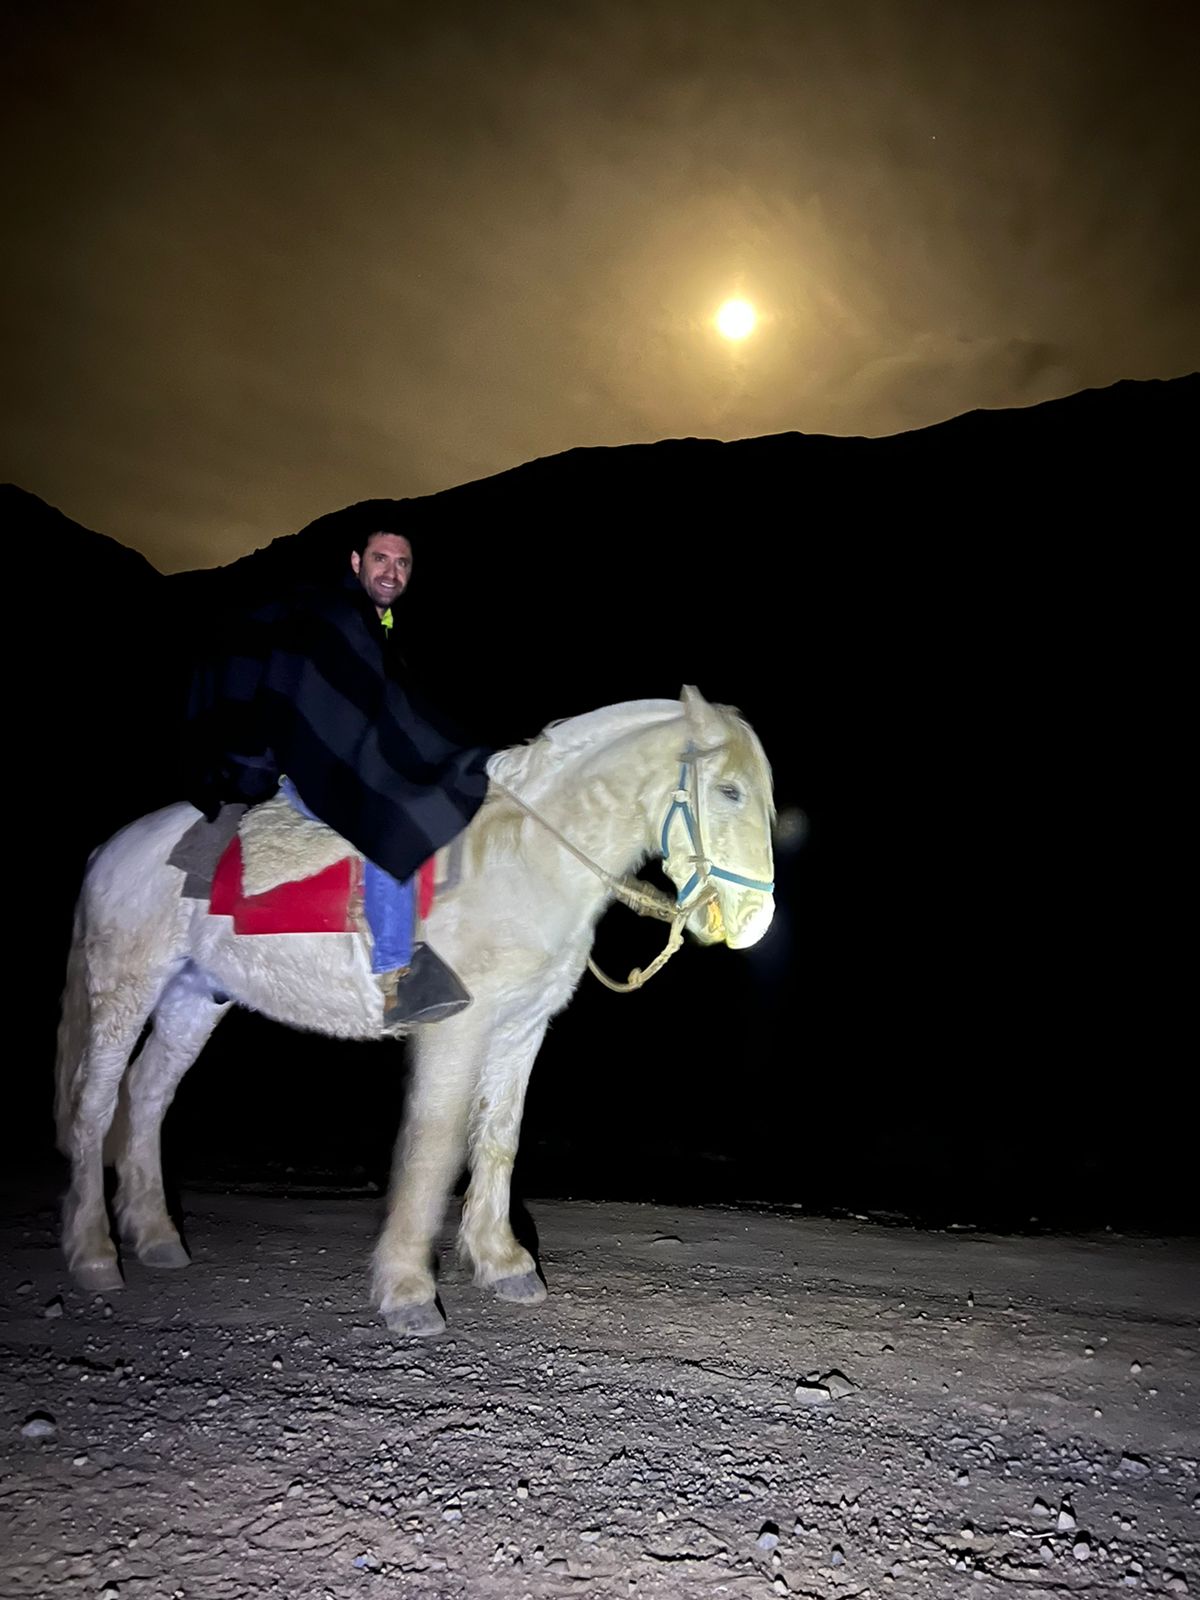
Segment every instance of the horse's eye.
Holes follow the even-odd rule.
[[[736,803],[740,802],[742,798],[742,793],[739,787],[735,784],[723,784],[719,786],[719,791],[722,796],[731,802]]]

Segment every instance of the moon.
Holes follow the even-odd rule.
[[[742,298],[733,298],[724,302],[717,311],[714,320],[718,332],[724,337],[732,341],[739,341],[746,338],[753,332],[758,320],[753,306]]]

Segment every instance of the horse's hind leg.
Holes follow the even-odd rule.
[[[215,999],[210,981],[190,963],[171,979],[154,1009],[152,1033],[128,1072],[124,1086],[124,1116],[116,1151],[118,1182],[115,1207],[121,1237],[130,1244],[143,1264],[156,1267],[182,1267],[190,1260],[167,1211],[161,1168],[161,1130],[163,1119],[184,1074],[195,1061],[231,1002]]]
[[[469,1134],[470,1183],[464,1206],[458,1244],[460,1255],[472,1265],[476,1283],[491,1287],[501,1299],[530,1304],[545,1300],[546,1291],[531,1254],[517,1241],[511,1226],[511,1180],[529,1076],[548,1024],[545,1015],[534,1014],[497,1029],[474,1096]]]
[[[81,1287],[103,1291],[121,1288],[123,1280],[109,1227],[104,1192],[103,1145],[113,1117],[122,1076],[144,1026],[173,969],[174,963],[138,972],[103,990],[92,973],[88,1038],[78,1067],[66,1130],[66,1148],[73,1170],[63,1213],[63,1247],[72,1275]]]

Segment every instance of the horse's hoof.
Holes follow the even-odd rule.
[[[190,1262],[190,1255],[179,1240],[164,1240],[150,1244],[137,1252],[138,1260],[146,1266],[157,1269],[176,1269],[188,1266]]]
[[[430,1337],[442,1333],[445,1328],[445,1319],[434,1300],[424,1302],[396,1306],[383,1313],[388,1330],[396,1334],[413,1337]]]
[[[124,1288],[124,1281],[120,1267],[116,1260],[103,1259],[81,1264],[72,1268],[71,1275],[76,1285],[81,1289],[94,1293],[111,1293]]]
[[[539,1304],[547,1298],[547,1288],[534,1270],[526,1273],[502,1278],[494,1282],[492,1286],[498,1298],[507,1302],[525,1304]]]

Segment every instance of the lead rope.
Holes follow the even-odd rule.
[[[626,983],[610,979],[599,967],[589,953],[587,967],[603,985],[615,993],[630,993],[640,988],[661,970],[682,944],[684,924],[697,908],[715,897],[716,891],[681,908],[663,892],[630,876],[619,878],[608,872],[576,846],[556,827],[505,785],[492,777],[490,783],[520,810],[552,834],[564,848],[605,883],[617,899],[639,914],[670,922],[671,927],[666,946],[645,969],[633,968]]]

